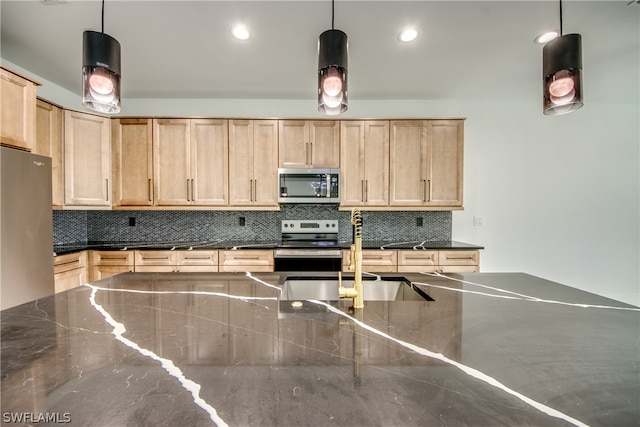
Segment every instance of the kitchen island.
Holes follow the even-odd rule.
[[[401,274],[433,300],[366,301],[364,310],[351,311],[349,301],[304,301],[303,310],[278,299],[284,279],[301,273],[126,273],[2,311],[2,423],[35,424],[34,420],[50,420],[35,425],[119,426],[136,425],[172,426],[247,425],[437,426],[558,426],[577,425],[634,426],[640,419],[640,309],[522,273]]]

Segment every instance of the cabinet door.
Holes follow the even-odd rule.
[[[364,121],[364,142],[363,151],[364,165],[363,169],[364,173],[364,205],[369,206],[387,206],[389,202],[389,121]]]
[[[274,267],[274,256],[272,250],[259,250],[223,250],[219,251],[219,270],[222,272],[244,272],[248,271],[257,272],[272,272]]]
[[[191,171],[190,182],[191,198],[194,204],[201,205],[228,205],[228,120],[193,119],[191,123]]]
[[[111,159],[110,150],[110,122],[108,118],[72,111],[65,111],[64,157],[65,161],[65,204],[79,206],[110,206],[111,201],[110,170]]]
[[[427,199],[426,156],[426,131],[422,121],[391,121],[390,155],[390,205],[403,206],[421,206],[425,204]]]
[[[340,147],[341,157],[341,174],[340,193],[342,206],[361,206],[364,202],[364,144],[365,130],[363,121],[341,121],[341,143]]]
[[[190,164],[190,125],[188,119],[154,119],[153,126],[154,178],[154,189],[156,205],[188,205],[191,199]]]
[[[277,197],[278,191],[277,171],[278,153],[278,124],[276,120],[254,120],[254,127],[253,171],[254,189],[254,204],[261,206],[269,206],[278,207]]]
[[[64,197],[63,184],[64,180],[63,159],[63,137],[64,125],[63,110],[58,107],[41,100],[37,100],[36,107],[36,119],[35,146],[34,153],[50,157],[52,165],[52,205],[56,207],[62,206],[64,202]]]
[[[307,122],[302,120],[279,120],[279,160],[278,165],[282,168],[308,168],[310,163],[309,140]]]
[[[3,68],[0,68],[0,143],[31,151],[35,145],[36,111],[36,87],[35,83]]]
[[[91,267],[91,280],[92,282],[110,277],[121,273],[132,272],[134,271],[134,265],[128,266],[99,265],[95,265]]]
[[[152,121],[148,119],[121,119],[112,121],[113,158],[114,178],[114,198],[115,204],[125,206],[153,206],[152,188],[153,166],[152,135]]]
[[[340,150],[340,142],[339,133],[340,131],[339,122],[335,121],[312,121],[308,123],[309,135],[309,166],[315,168],[339,168]]]
[[[54,285],[55,293],[61,292],[81,286],[87,283],[87,269],[83,267],[67,271],[60,273],[54,274]]]
[[[427,181],[428,185],[427,198],[427,205],[434,206],[462,206],[463,202],[463,120],[434,120],[427,123],[428,157]]]
[[[341,206],[388,206],[389,168],[389,121],[342,121],[341,126],[341,164],[346,166],[341,169]]]
[[[229,198],[230,204],[236,206],[251,205],[253,201],[253,191],[254,187],[253,178],[253,133],[254,135],[253,121],[249,120],[229,120]]]

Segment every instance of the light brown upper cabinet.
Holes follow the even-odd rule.
[[[64,202],[64,196],[63,143],[64,121],[64,111],[59,107],[41,100],[37,100],[36,107],[36,141],[33,153],[46,156],[51,158],[52,168],[52,206],[55,208],[61,208]]]
[[[0,143],[28,151],[34,150],[35,145],[36,113],[36,87],[40,84],[4,68],[0,66]]]
[[[389,201],[388,193],[389,183],[389,121],[341,121],[341,128],[341,177],[341,207],[374,206],[387,206]]]
[[[279,120],[279,167],[284,168],[338,168],[340,164],[340,155],[339,122],[334,121]]]
[[[213,119],[154,119],[153,126],[154,174],[155,204],[161,206],[198,205],[203,206],[223,206],[228,204],[228,121]]]
[[[229,120],[229,174],[231,178],[229,182],[230,205],[235,206],[271,208],[279,209],[277,199],[278,132],[278,120]]]
[[[153,193],[152,182],[153,176],[152,119],[113,119],[112,124],[112,141],[114,188],[114,205],[125,206],[153,206]]]
[[[462,209],[463,201],[463,119],[450,120],[391,121],[390,156],[390,206],[443,208],[450,209]]]
[[[64,121],[65,132],[64,136],[65,206],[77,206],[103,208],[111,206],[111,156],[110,119],[90,114],[66,110]]]

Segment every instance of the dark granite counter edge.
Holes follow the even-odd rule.
[[[222,242],[173,242],[165,243],[143,242],[94,242],[54,245],[53,250],[54,254],[61,255],[86,250],[172,250],[220,250],[241,249],[276,249],[280,247],[280,242],[250,242],[224,241]],[[454,241],[409,241],[405,242],[383,241],[363,241],[363,249],[385,249],[389,250],[400,249],[431,250],[482,250],[483,246]],[[338,247],[342,249],[349,249],[351,242],[339,242]]]

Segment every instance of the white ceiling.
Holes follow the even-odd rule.
[[[331,27],[331,1],[134,1],[106,0],[104,32],[118,39],[122,47],[122,102],[129,98],[168,98],[315,99],[317,79],[317,39],[320,33]],[[335,27],[346,32],[349,38],[349,100],[428,99],[537,99],[541,97],[541,46],[533,43],[534,37],[545,30],[559,27],[558,1],[349,1],[337,0],[335,6]],[[1,1],[1,58],[75,93],[81,93],[81,67],[82,33],[86,29],[100,30],[101,2],[72,0],[62,4],[47,4],[35,0]],[[627,0],[589,1],[564,0],[564,33],[581,33],[583,40],[583,70],[586,102],[639,103],[640,6]],[[412,43],[402,45],[396,40],[399,29],[410,24],[420,28],[420,37]],[[230,26],[238,21],[249,25],[253,35],[247,42],[236,41],[230,35]]]

